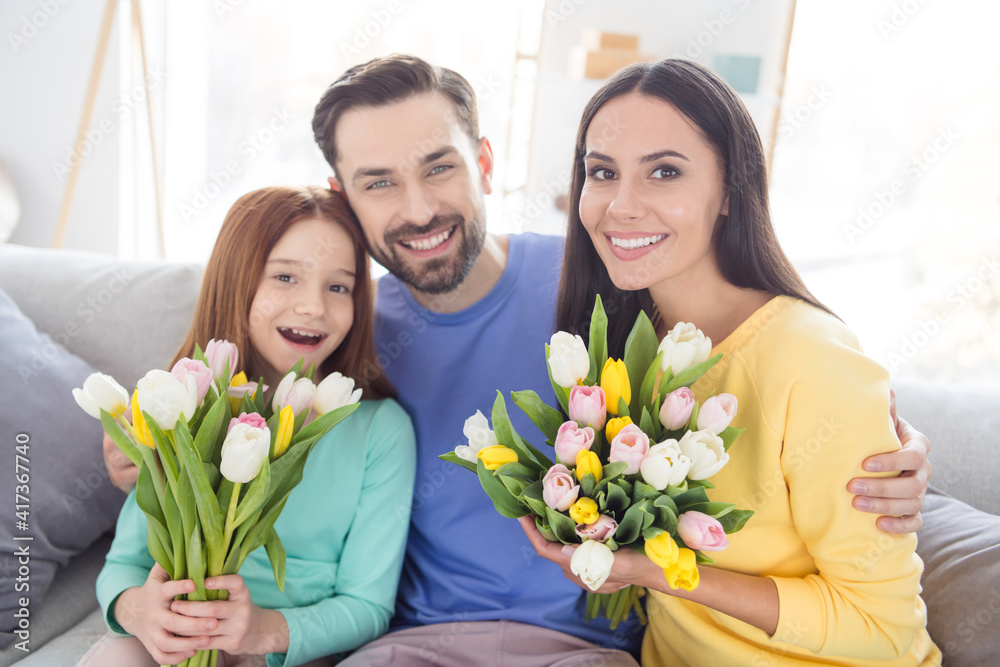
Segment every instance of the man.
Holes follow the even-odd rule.
[[[409,56],[379,58],[347,71],[329,88],[317,106],[313,124],[316,139],[334,172],[330,187],[343,193],[356,213],[373,256],[392,273],[379,282],[375,341],[383,364],[417,430],[418,461],[409,540],[391,633],[352,654],[343,665],[465,665],[469,664],[568,665],[583,664],[634,665],[642,629],[632,624],[612,631],[603,619],[584,624],[584,594],[578,585],[561,577],[559,569],[537,556],[517,522],[499,516],[474,476],[436,457],[465,443],[464,421],[479,409],[488,415],[498,391],[506,398],[511,390],[533,389],[550,405],[555,401],[545,370],[544,346],[553,332],[563,239],[529,234],[502,236],[486,232],[484,196],[492,190],[493,156],[488,140],[479,136],[475,97],[471,86],[458,74]],[[926,439],[900,420],[897,426],[905,449],[869,459],[870,471],[910,470],[899,478],[854,480],[867,486],[867,496],[855,498],[855,507],[884,515],[878,525],[888,532],[913,532],[920,527],[919,511],[929,472]],[[105,450],[113,480],[122,487],[134,485],[134,473],[117,464],[117,449],[107,441]],[[518,432],[537,443],[538,431],[512,404],[510,414]]]

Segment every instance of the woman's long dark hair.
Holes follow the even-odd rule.
[[[712,71],[688,60],[669,59],[654,63],[633,64],[618,72],[592,97],[585,108],[577,135],[568,208],[568,225],[557,311],[557,329],[588,336],[587,328],[596,294],[600,294],[609,317],[608,348],[613,355],[622,354],[629,331],[642,309],[656,322],[660,318],[647,288],[630,292],[616,288],[580,219],[579,206],[586,174],[584,160],[587,132],[596,113],[610,100],[634,92],[667,102],[692,122],[713,148],[723,165],[728,192],[728,215],[718,226],[714,240],[723,277],[734,286],[796,297],[833,314],[811,294],[780,247],[770,221],[764,153],[754,123],[738,95]]]

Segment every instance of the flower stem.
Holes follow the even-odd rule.
[[[239,495],[242,483],[236,481],[233,485],[232,494],[229,505],[227,515],[223,540],[222,545],[223,553],[228,553],[233,530],[237,505],[238,505]]]

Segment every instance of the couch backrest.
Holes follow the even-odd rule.
[[[7,292],[38,329],[50,335],[55,341],[99,370],[113,376],[130,391],[146,371],[169,364],[184,339],[189,328],[200,285],[202,268],[194,264],[127,261],[96,253],[38,248],[0,243],[0,288]],[[56,354],[57,350],[42,350],[42,354]]]

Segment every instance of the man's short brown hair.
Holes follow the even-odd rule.
[[[478,117],[474,91],[466,79],[452,70],[432,65],[417,57],[403,54],[395,54],[377,58],[349,69],[327,89],[315,109],[312,125],[315,139],[330,166],[336,172],[337,149],[335,141],[336,126],[341,116],[349,110],[360,107],[378,107],[397,102],[422,93],[439,92],[452,101],[455,107],[456,117],[466,134],[474,141],[479,138]]]

